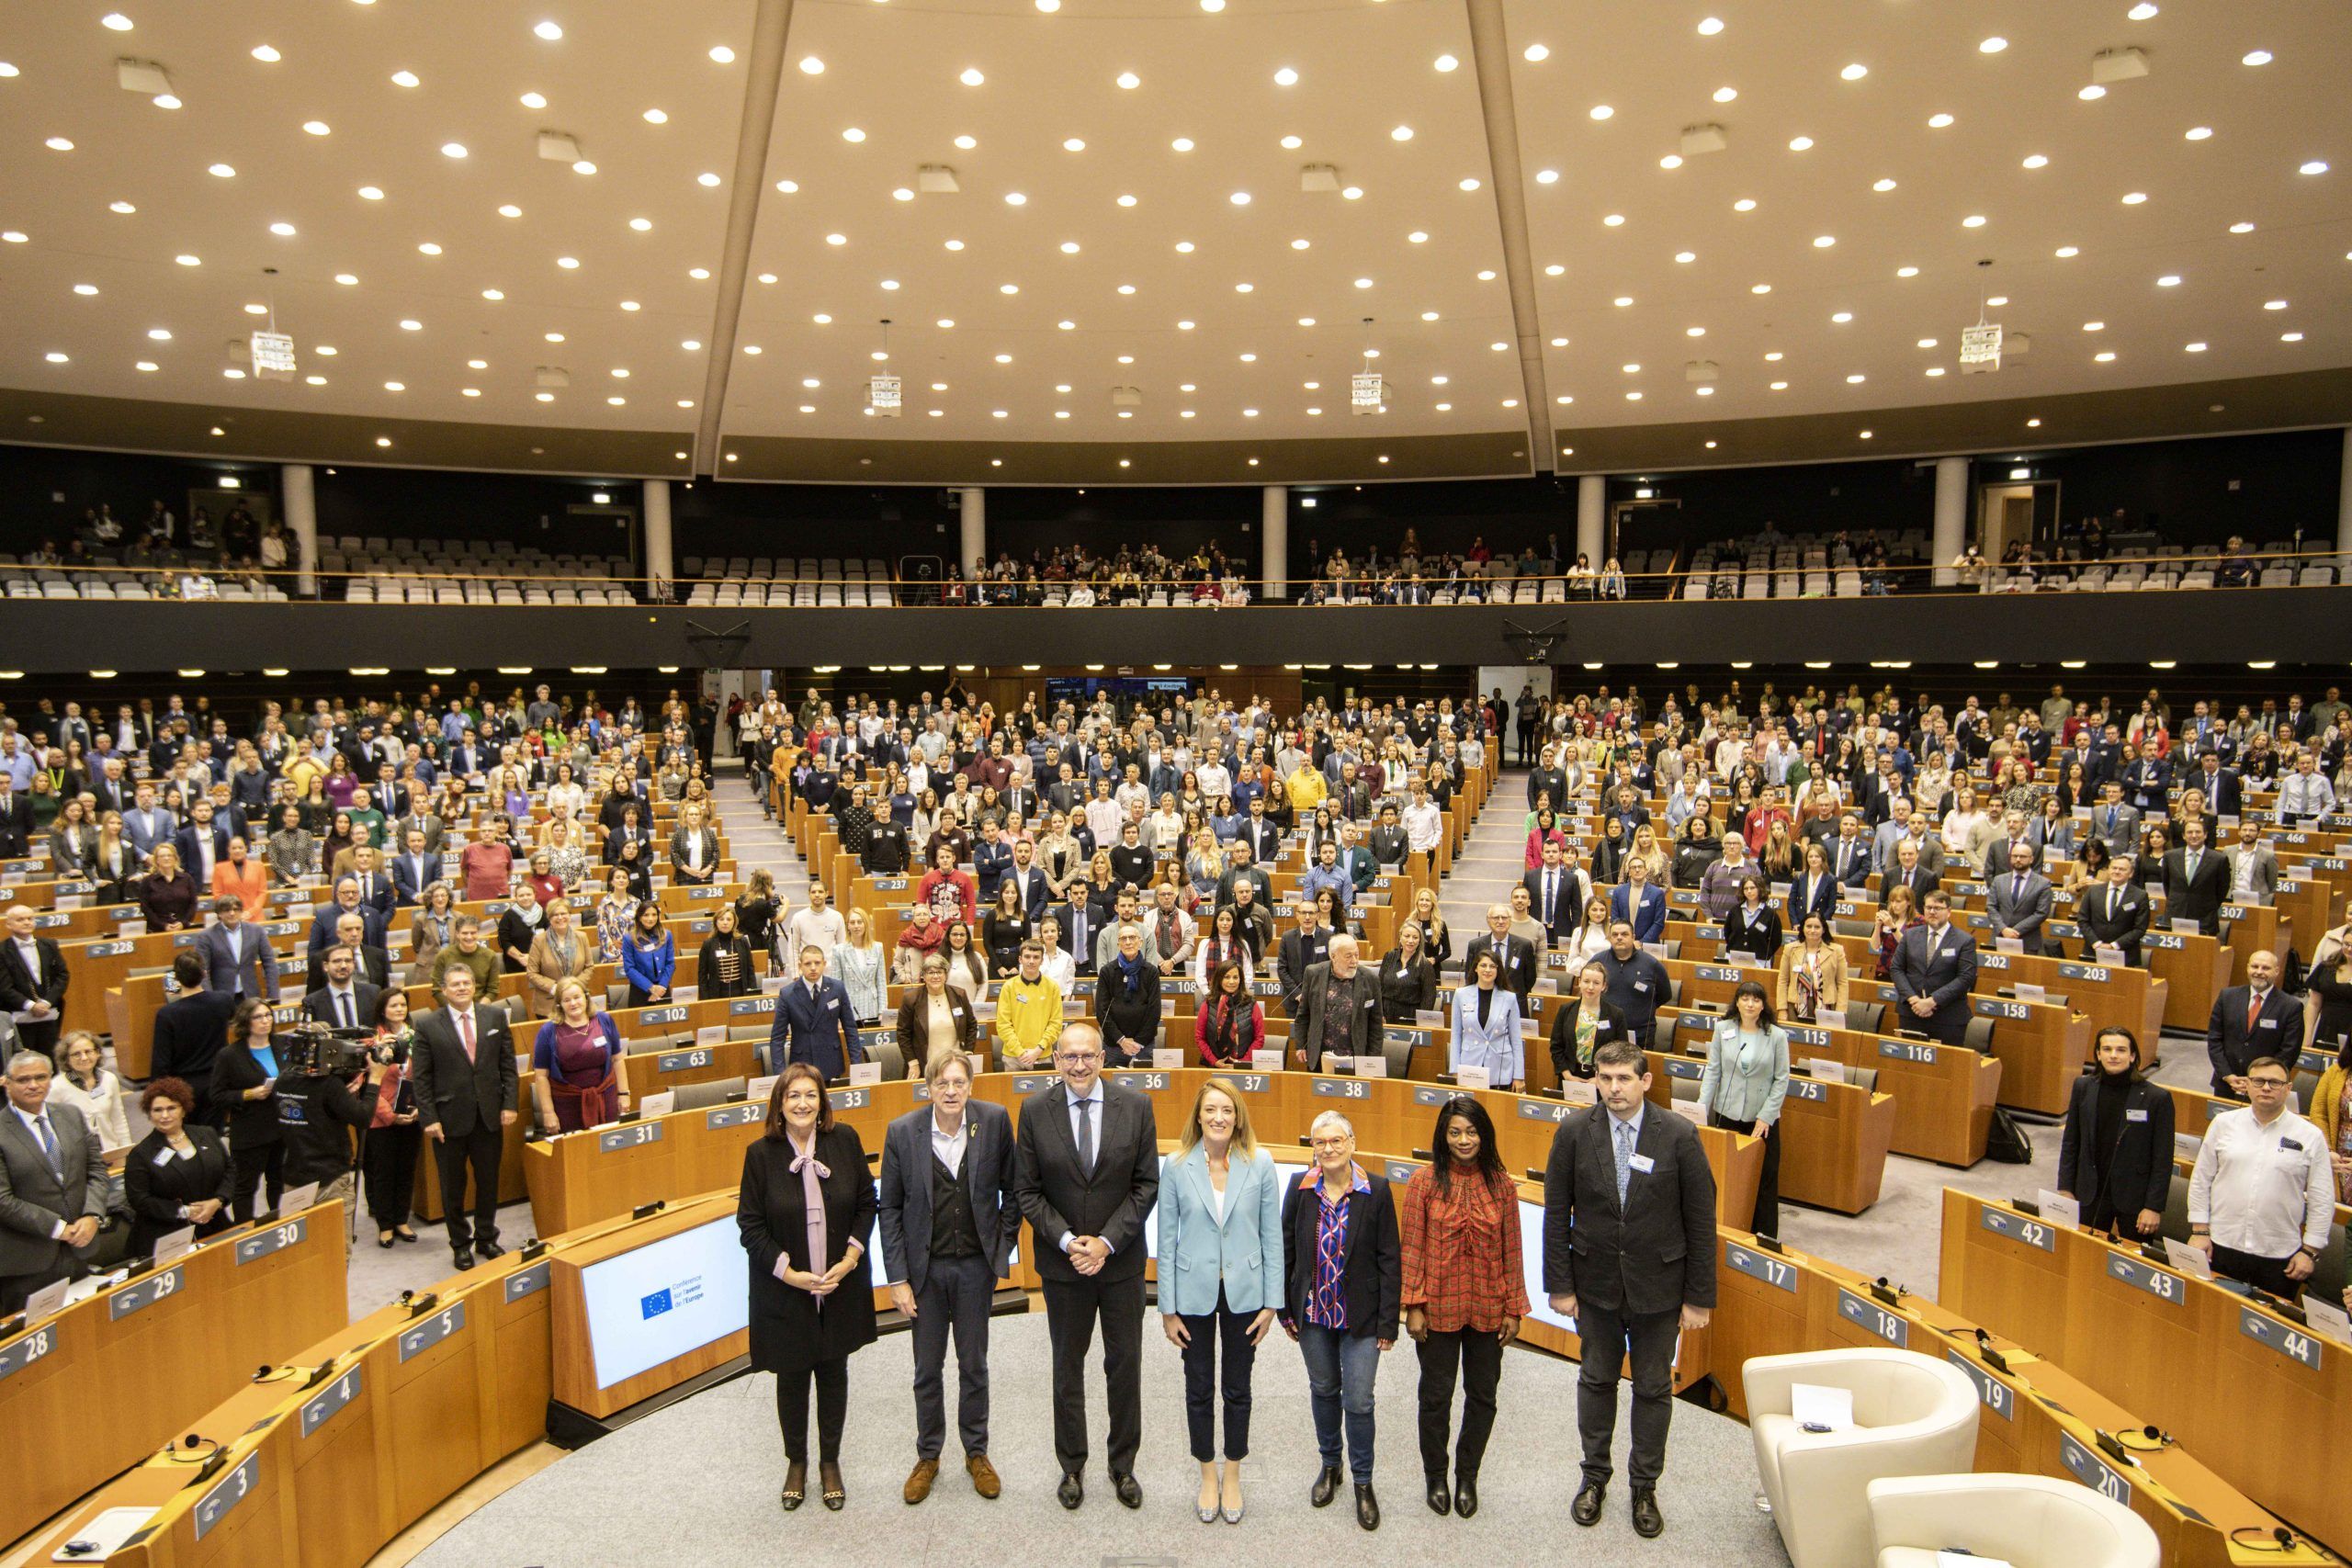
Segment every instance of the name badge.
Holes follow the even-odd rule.
[[[1650,1156],[1635,1154],[1630,1156],[1629,1165],[1633,1171],[1645,1174],[1652,1173],[1654,1169],[1654,1159]]]
[[[2277,1019],[2265,1018],[2259,1021],[2256,1026],[2259,1029],[2275,1031],[2278,1027]]]
[[[840,1006],[840,998],[831,998],[827,999],[827,1008],[831,1010],[838,1010]]]
[[[1633,987],[1638,992],[1646,994],[1650,989],[1650,983],[1644,981],[1635,981]]]
[[[2143,1109],[2126,1110],[2125,1117],[2126,1122],[2144,1122],[2148,1121],[2148,1111]]]

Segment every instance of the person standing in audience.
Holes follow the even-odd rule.
[[[1679,1334],[1706,1328],[1716,1300],[1715,1183],[1695,1127],[1679,1116],[1650,1111],[1645,1099],[1651,1078],[1645,1055],[1631,1043],[1611,1043],[1597,1053],[1597,1104],[1562,1122],[1552,1145],[1545,1178],[1544,1275],[1549,1307],[1574,1321],[1583,1345],[1577,1408],[1583,1456],[1582,1479],[1569,1515],[1581,1527],[1598,1524],[1613,1469],[1611,1456],[1620,1367],[1630,1360],[1633,1383],[1632,1517],[1637,1534],[1655,1539],[1665,1526],[1656,1497],[1670,1419],[1672,1363]]]
[[[750,1265],[750,1354],[752,1370],[775,1373],[778,1420],[788,1462],[779,1501],[786,1512],[806,1502],[809,1397],[812,1382],[816,1394],[820,1502],[838,1512],[847,1500],[839,1461],[848,1407],[848,1358],[876,1337],[870,1265],[865,1248],[877,1219],[877,1199],[856,1130],[835,1119],[821,1070],[797,1060],[784,1066],[771,1093],[764,1134],[746,1146],[737,1220]]]
[[[2253,817],[2242,817],[2238,825],[2239,842],[2225,852],[2229,872],[2229,899],[2234,903],[2266,906],[2275,903],[2280,872],[2274,847],[2261,837],[2261,826]]]
[[[826,974],[826,952],[813,943],[801,947],[798,957],[799,980],[785,984],[777,992],[767,1053],[769,1071],[780,1073],[787,1063],[804,1062],[814,1066],[826,1082],[845,1077],[848,1066],[865,1062],[854,1010],[840,982]]]
[[[1292,1056],[1297,1066],[1310,1072],[1322,1071],[1326,1055],[1353,1058],[1377,1051],[1381,1035],[1376,974],[1362,967],[1357,938],[1345,935],[1332,938],[1325,962],[1308,966],[1302,976],[1290,1038]]]
[[[240,1224],[254,1216],[255,1186],[266,1183],[266,1208],[276,1210],[285,1187],[286,1149],[278,1108],[274,1102],[281,1070],[272,1037],[273,1017],[269,1003],[252,998],[239,1003],[228,1024],[226,1045],[214,1064],[212,1093],[225,1111],[234,1169],[233,1210]]]
[[[0,940],[0,1009],[14,1023],[17,1040],[23,1047],[55,1056],[65,998],[73,979],[58,942],[38,933],[36,910],[22,903],[10,906],[5,917],[5,940]]]
[[[948,985],[945,963],[935,953],[922,961],[919,984],[908,986],[897,1017],[897,1042],[910,1078],[931,1078],[941,1058],[950,1055],[967,1055],[977,1049],[978,1021],[964,992]],[[1001,995],[998,1014],[999,1029],[1003,1028],[1004,1002]],[[1055,1027],[1058,1028],[1058,1002],[1055,1003]],[[1008,1052],[1005,1066],[1014,1066]]]
[[[2099,963],[2098,949],[2107,946],[2120,951],[2125,966],[2139,967],[2142,962],[2142,943],[2152,921],[2148,893],[2133,877],[2134,863],[2130,857],[2115,857],[2107,863],[2107,875],[2095,885],[2087,885],[2075,893],[2075,912],[2083,938],[2082,957],[2086,963]]]
[[[1602,980],[1604,997],[1623,1013],[1632,1043],[1647,1050],[1654,1033],[1656,1010],[1666,1002],[1672,982],[1663,963],[1635,943],[1633,927],[1622,918],[1610,924],[1610,949],[1589,961],[1586,969],[1598,969]]]
[[[1195,1043],[1202,1066],[1214,1070],[1250,1066],[1253,1054],[1266,1045],[1263,1008],[1248,991],[1246,970],[1240,962],[1229,960],[1217,965],[1201,990],[1195,1026]]]
[[[1453,1016],[1448,1045],[1448,1068],[1456,1075],[1465,1066],[1485,1071],[1488,1087],[1500,1090],[1512,1089],[1521,1078],[1521,1010],[1518,994],[1498,986],[1499,963],[1492,949],[1484,949],[1470,957],[1470,983],[1456,987],[1453,998]]]
[[[1985,897],[1990,930],[1997,939],[2017,941],[2026,954],[2039,954],[2042,950],[2042,931],[2052,908],[2053,892],[2048,878],[2034,869],[2035,858],[2031,844],[2019,841],[2009,844],[2009,870],[1988,882]],[[2118,858],[2129,863],[2131,852],[2128,847]],[[1925,896],[1930,906],[1935,895]]]
[[[1166,1337],[1182,1354],[1191,1453],[1202,1468],[1195,1516],[1203,1522],[1239,1523],[1245,1509],[1240,1468],[1250,1450],[1251,1375],[1256,1349],[1272,1325],[1283,1285],[1283,1182],[1274,1161],[1253,1135],[1244,1097],[1229,1080],[1213,1076],[1202,1085],[1163,1178],[1158,1218],[1159,1256],[1168,1262],[1159,1301]],[[1223,1464],[1217,1462],[1215,1417],[1221,1402],[1224,1418]]]
[[[843,919],[843,938],[828,954],[828,970],[841,981],[861,1029],[878,1027],[887,1004],[888,964],[883,948],[871,937],[871,921],[864,909],[853,907]],[[753,994],[758,988],[757,976],[752,975],[743,994]],[[698,995],[707,997],[713,993],[700,988]]]
[[[391,1068],[375,1087],[372,1116],[362,1136],[360,1153],[363,1190],[368,1212],[377,1226],[379,1248],[389,1248],[395,1240],[413,1244],[419,1238],[408,1224],[422,1140],[413,1070],[415,1040],[405,991],[389,990],[379,997],[372,1019],[375,1047],[391,1055]]]
[[[1117,930],[1118,955],[1097,975],[1095,1021],[1101,1032],[1106,1066],[1114,1068],[1133,1066],[1157,1046],[1161,1032],[1160,979],[1158,968],[1143,954],[1141,929],[1132,921],[1123,921]]]
[[[1285,1247],[1285,1285],[1281,1322],[1305,1358],[1321,1469],[1308,1494],[1312,1506],[1325,1507],[1337,1496],[1341,1482],[1342,1430],[1359,1526],[1376,1530],[1381,1519],[1374,1488],[1374,1385],[1380,1359],[1395,1343],[1402,1294],[1401,1242],[1390,1184],[1373,1181],[1355,1160],[1355,1133],[1350,1119],[1333,1110],[1317,1115],[1308,1134],[1315,1164],[1287,1190],[1282,1218]]]
[[[638,906],[620,953],[620,971],[628,987],[628,1006],[640,1008],[668,999],[673,987],[676,961],[675,939],[666,927],[660,904],[650,900]],[[466,922],[460,921],[461,944]]]
[[[1849,993],[1848,964],[1844,949],[1830,939],[1828,919],[1815,911],[1804,915],[1798,939],[1781,947],[1777,960],[1780,1012],[1795,1022],[1838,1028],[1847,1027],[1845,1012]]]
[[[632,1103],[621,1064],[626,1050],[612,1016],[592,1005],[583,982],[569,978],[557,986],[555,1014],[540,1026],[533,1045],[533,1097],[539,1125],[549,1135],[606,1124],[628,1113]]]
[[[1921,1032],[1942,1043],[1957,1045],[1963,1041],[1973,1005],[1970,997],[1977,967],[1977,948],[1973,937],[1950,921],[1949,895],[1939,889],[1926,895],[1923,924],[1904,931],[1897,942],[1890,970],[1899,1009],[1897,1022],[1903,1031]]]
[[[1764,986],[1746,979],[1736,987],[1730,1016],[1718,1021],[1711,1033],[1706,1065],[1701,1079],[1697,1106],[1709,1125],[1758,1137],[1766,1145],[1749,1230],[1759,1235],[1778,1236],[1778,1179],[1781,1150],[1778,1127],[1790,1081],[1789,1039],[1775,1019]]]
[[[83,1274],[107,1212],[107,1173],[98,1136],[71,1106],[51,1100],[53,1069],[46,1054],[20,1048],[8,1056],[6,1070],[8,1113],[0,1119],[0,1176],[11,1201],[0,1206],[0,1316],[20,1311],[33,1292],[51,1283]]]
[[[58,1053],[57,1070],[52,1080],[51,1103],[68,1106],[80,1112],[105,1152],[113,1153],[129,1147],[131,1142],[122,1102],[122,1086],[118,1077],[104,1066],[98,1041],[87,1032],[76,1030],[63,1038]],[[120,1176],[108,1175],[109,1207],[119,1209],[123,1193]]]
[[[2109,1028],[2098,1032],[2094,1049],[2095,1069],[2075,1079],[2064,1123],[2055,1189],[2078,1202],[2083,1225],[2128,1239],[2143,1240],[2156,1235],[2165,1208],[2172,1174],[2174,1105],[2167,1090],[2140,1077],[2141,1053],[2135,1037],[2128,1029]]]
[[[2205,1040],[2212,1071],[2211,1091],[2215,1097],[2240,1101],[2247,1100],[2246,1079],[2251,1061],[2265,1057],[2292,1058],[2303,1036],[2302,1008],[2278,986],[2280,964],[2276,953],[2264,949],[2247,958],[2248,985],[2224,988],[2213,1003]]]
[[[2313,1271],[2318,1255],[2330,1239],[2335,1187],[2330,1149],[2319,1127],[2289,1108],[2293,1075],[2284,1061],[2265,1055],[2246,1064],[2242,1078],[2249,1104],[2215,1115],[2207,1124],[2189,1183],[2188,1213],[2192,1243],[2204,1252],[2216,1271],[2290,1302]]]
[[[2162,863],[2165,918],[2170,923],[2192,919],[2200,934],[2219,935],[2219,912],[2233,884],[2233,870],[2223,854],[2207,845],[2207,830],[2200,819],[2189,818],[2182,824],[2183,847],[2165,855]]]
[[[140,1095],[140,1107],[152,1130],[130,1149],[124,1168],[126,1197],[132,1219],[125,1254],[133,1259],[151,1257],[159,1237],[189,1226],[198,1241],[225,1230],[232,1224],[232,1158],[219,1133],[197,1120],[198,1094],[183,1079],[158,1076]],[[0,1309],[8,1306],[5,1282],[0,1282]]]
[[[416,1021],[410,1068],[424,1136],[431,1145],[444,1203],[447,1231],[458,1269],[470,1269],[477,1256],[492,1261],[506,1251],[498,1242],[496,1216],[504,1129],[517,1119],[517,1073],[511,1032],[503,1007],[476,1003],[474,974],[458,967],[446,976],[443,1005]],[[476,1199],[470,1223],[462,1199],[470,1174]]]
[[[1419,1011],[1435,1010],[1439,973],[1437,962],[1425,951],[1422,926],[1409,919],[1397,928],[1397,945],[1383,957],[1377,975],[1383,1023],[1408,1026],[1417,1023]]]
[[[524,965],[525,989],[532,1017],[544,1019],[555,1016],[558,987],[566,979],[586,981],[598,960],[591,940],[578,930],[578,919],[568,901],[559,901],[548,910],[543,924],[530,941]],[[722,994],[705,988],[701,995]]]
[[[1428,1506],[1437,1514],[1471,1517],[1478,1511],[1477,1480],[1494,1421],[1503,1354],[1528,1312],[1517,1197],[1499,1154],[1491,1118],[1476,1098],[1457,1094],[1440,1107],[1430,1144],[1431,1160],[1415,1171],[1398,1205],[1404,1327],[1416,1343],[1419,1365],[1419,1442]],[[1449,1438],[1457,1375],[1464,1392],[1459,1440],[1453,1448],[1449,1491]]]

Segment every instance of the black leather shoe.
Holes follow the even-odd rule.
[[[1596,1525],[1601,1517],[1605,1490],[1604,1484],[1587,1482],[1577,1494],[1571,1506],[1571,1517],[1578,1526],[1589,1527]]]
[[[1664,1519],[1657,1505],[1654,1487],[1636,1487],[1633,1489],[1631,1504],[1633,1524],[1638,1535],[1645,1539],[1655,1539],[1664,1529]]]
[[[1360,1527],[1367,1530],[1375,1530],[1379,1528],[1380,1513],[1373,1485],[1369,1483],[1357,1483],[1354,1488],[1356,1515]]]
[[[1474,1475],[1463,1474],[1456,1477],[1453,1498],[1454,1511],[1457,1517],[1465,1518],[1473,1517],[1477,1509],[1476,1480]]]
[[[1064,1509],[1076,1510],[1081,1506],[1084,1495],[1082,1481],[1078,1472],[1065,1472],[1057,1487],[1057,1495]]]
[[[493,1239],[485,1239],[475,1242],[474,1250],[480,1258],[485,1260],[493,1260],[506,1254],[507,1249]]]
[[[1131,1473],[1113,1475],[1112,1480],[1115,1494],[1122,1504],[1131,1509],[1139,1509],[1143,1501],[1143,1491],[1137,1479]]]
[[[1430,1477],[1427,1482],[1426,1499],[1430,1511],[1441,1516],[1448,1515],[1453,1510],[1453,1499],[1443,1476]]]
[[[1323,1466],[1310,1491],[1310,1503],[1314,1507],[1320,1508],[1329,1506],[1337,1495],[1341,1480],[1340,1467],[1327,1464]]]
[[[453,1260],[455,1269],[461,1272],[469,1270],[476,1265],[473,1252],[469,1247],[459,1247],[453,1248]]]

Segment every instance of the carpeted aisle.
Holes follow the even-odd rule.
[[[950,1445],[937,1488],[925,1505],[909,1508],[898,1494],[914,1458],[910,1337],[892,1334],[852,1360],[852,1411],[842,1463],[851,1501],[838,1516],[811,1501],[789,1517],[775,1503],[784,1467],[769,1377],[744,1377],[639,1422],[525,1481],[464,1521],[413,1560],[423,1568],[773,1563],[805,1551],[824,1562],[959,1568],[1215,1563],[1223,1568],[1384,1557],[1403,1564],[1468,1551],[1483,1565],[1615,1560],[1666,1568],[1769,1568],[1787,1562],[1770,1517],[1754,1508],[1757,1475],[1747,1430],[1679,1402],[1660,1497],[1668,1529],[1657,1543],[1640,1541],[1627,1521],[1622,1411],[1618,1476],[1601,1525],[1580,1531],[1566,1517],[1577,1477],[1573,1363],[1516,1350],[1506,1359],[1498,1427],[1482,1477],[1480,1514],[1467,1521],[1431,1515],[1421,1499],[1415,1431],[1417,1369],[1409,1339],[1385,1357],[1378,1388],[1380,1531],[1368,1536],[1353,1523],[1351,1492],[1319,1513],[1305,1500],[1317,1465],[1300,1356],[1278,1328],[1261,1349],[1245,1520],[1202,1526],[1193,1512],[1198,1472],[1186,1450],[1181,1366],[1154,1318],[1147,1325],[1142,1510],[1129,1513],[1110,1494],[1099,1446],[1102,1427],[1098,1359],[1087,1504],[1073,1516],[1055,1502],[1045,1317],[998,1318],[992,1345],[993,1459],[1006,1483],[1002,1498],[985,1503],[969,1489],[953,1432],[954,1371],[949,1365]]]

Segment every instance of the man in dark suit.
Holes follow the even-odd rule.
[[[477,1252],[485,1260],[501,1257],[496,1218],[504,1129],[516,1120],[518,1076],[513,1040],[503,1008],[476,1004],[474,975],[459,964],[449,969],[443,980],[445,1007],[418,1017],[409,1066],[420,1118],[435,1163],[455,1264],[460,1271],[472,1268]],[[469,1228],[464,1200],[469,1169],[474,1181],[474,1206]]]
[[[2084,938],[2083,961],[2098,963],[2097,947],[2103,945],[2121,950],[2125,965],[2138,967],[2142,963],[2142,942],[2150,926],[2151,913],[2146,891],[2132,876],[2132,862],[2125,856],[2109,860],[2106,880],[2097,886],[2084,887],[2075,897],[2075,915]]]
[[[100,1143],[79,1111],[68,1104],[48,1102],[53,1070],[46,1055],[21,1048],[7,1060],[6,1074],[7,1109],[0,1113],[0,1315],[18,1312],[35,1291],[81,1272],[107,1211],[107,1171]]]
[[[224,896],[213,901],[216,923],[204,931],[198,945],[207,963],[206,988],[241,998],[249,997],[276,1004],[279,985],[279,967],[269,939],[258,927],[243,921],[242,901],[233,896]]]
[[[909,1504],[922,1501],[935,1479],[946,1433],[942,1369],[952,1331],[959,1371],[958,1429],[967,1472],[983,1498],[999,1495],[1000,1481],[988,1458],[989,1391],[987,1364],[990,1314],[997,1280],[1005,1278],[1023,1217],[1016,1192],[1013,1134],[1009,1114],[998,1106],[970,1100],[970,1062],[956,1052],[939,1055],[929,1075],[930,1102],[891,1122],[884,1137],[878,1213],[885,1271],[894,1305],[913,1323],[918,1460],[903,1491]]]
[[[1376,976],[1361,965],[1358,939],[1345,934],[1331,938],[1326,962],[1308,966],[1300,976],[1300,996],[1290,1037],[1292,1059],[1306,1071],[1322,1071],[1326,1054],[1360,1057],[1380,1051],[1383,1035]]]
[[[35,825],[29,792],[15,790],[5,770],[0,770],[0,858],[20,858],[28,855]]]
[[[361,980],[379,988],[390,986],[389,956],[384,949],[367,941],[367,923],[359,913],[344,913],[336,921],[337,941],[331,947],[312,951],[306,966],[304,987],[306,995],[330,984],[328,957],[333,946],[348,947],[354,955],[354,974]]]
[[[1140,1352],[1144,1307],[1144,1224],[1158,1197],[1159,1158],[1155,1117],[1148,1098],[1103,1080],[1101,1032],[1087,1023],[1072,1023],[1059,1036],[1055,1057],[1063,1081],[1027,1099],[1019,1120],[1015,1183],[1021,1211],[1034,1229],[1052,1346],[1056,1455],[1062,1472],[1057,1496],[1067,1510],[1083,1504],[1082,1472],[1087,1456],[1084,1363],[1099,1318],[1104,1340],[1104,1370],[1109,1399],[1108,1468],[1114,1490],[1124,1506],[1140,1508],[1143,1492],[1132,1471],[1141,1434]]]
[[[391,877],[396,908],[407,908],[421,903],[425,889],[442,877],[442,863],[440,857],[428,852],[423,829],[411,828],[404,838],[405,848],[392,862]]]
[[[1321,923],[1319,903],[1302,894],[1296,905],[1297,926],[1283,934],[1278,944],[1276,966],[1282,982],[1286,1010],[1295,1018],[1299,1013],[1301,987],[1307,971],[1327,962],[1333,933]]]
[[[1920,1032],[1945,1044],[1962,1044],[1972,1011],[1970,995],[1977,967],[1977,947],[1971,934],[1950,922],[1949,896],[1940,889],[1928,894],[1923,909],[1926,923],[1903,934],[1891,970],[1899,1007],[1895,1021],[1898,1029]]]
[[[1251,800],[1238,840],[1249,845],[1253,860],[1265,863],[1273,863],[1279,859],[1282,839],[1281,826],[1267,816],[1265,797],[1261,795]]]
[[[2240,776],[2234,772],[2222,766],[2218,753],[2211,750],[2199,752],[2197,769],[2188,775],[2188,783],[2204,792],[2208,809],[2221,815],[2241,815]]]
[[[1851,812],[1841,815],[1838,834],[1825,842],[1831,874],[1841,885],[1849,889],[1860,888],[1872,869],[1872,841],[1861,834],[1860,818]]]
[[[1525,873],[1521,881],[1529,893],[1531,912],[1546,931],[1547,946],[1556,947],[1563,935],[1581,920],[1584,907],[1591,893],[1580,869],[1566,863],[1566,852],[1561,844],[1547,840],[1543,850],[1544,865],[1540,869]]]
[[[2303,1008],[2278,986],[2280,967],[2277,954],[2267,950],[2255,953],[2247,960],[2249,985],[2226,987],[2215,1000],[2205,1038],[2212,1068],[2211,1091],[2215,1096],[2241,1102],[2247,1100],[2245,1076],[2250,1062],[2266,1056],[2292,1063],[2301,1046]]]
[[[365,923],[363,941],[366,945],[379,946],[384,942],[385,925],[380,916],[373,909],[362,905],[357,879],[347,875],[336,883],[332,902],[317,909],[306,943],[307,953],[314,958],[327,947],[343,939],[339,933],[338,921],[346,913],[360,915]]]
[[[5,918],[5,937],[0,937],[0,1010],[13,1017],[20,1043],[53,1059],[59,1037],[62,1004],[72,978],[57,942],[37,934],[37,914],[30,907],[20,904],[9,907]]]
[[[1517,995],[1522,1016],[1526,1013],[1529,998],[1539,975],[1540,960],[1530,942],[1510,934],[1510,910],[1504,905],[1491,905],[1487,911],[1487,931],[1469,942],[1464,954],[1464,975],[1474,976],[1480,953],[1492,951],[1498,964],[1498,983]]]
[[[780,1073],[789,1062],[805,1061],[816,1066],[829,1082],[845,1077],[848,1065],[865,1061],[854,1009],[842,984],[825,975],[824,950],[807,944],[797,955],[800,980],[786,984],[777,993],[768,1048],[769,1071]]]
[[[2135,1036],[2128,1030],[2111,1027],[2098,1031],[2093,1050],[2096,1068],[2075,1080],[2062,1135],[2055,1190],[2077,1201],[2084,1226],[2133,1239],[2152,1237],[2157,1233],[2167,1201],[2173,1168],[2175,1111],[2168,1090],[2138,1076],[2141,1057]],[[2101,1128],[2106,1114],[2120,1118]]]
[[[176,995],[159,1008],[153,1021],[150,1055],[153,1078],[177,1077],[188,1083],[197,1099],[198,1117],[215,1126],[220,1119],[209,1098],[215,1060],[226,1043],[226,1028],[240,1001],[235,996],[207,989],[207,960],[195,949],[182,949],[173,959],[172,984]]]
[[[306,1020],[334,1028],[372,1028],[383,987],[359,976],[357,949],[339,942],[325,954],[321,985],[306,992],[303,1006]]]
[[[2042,929],[2051,913],[2054,893],[2048,879],[2033,869],[2035,853],[2030,842],[2011,842],[2009,870],[1988,882],[1985,896],[1990,931],[1996,937],[2019,940],[2024,953],[2034,955],[2042,952]]]
[[[1554,1139],[1545,1173],[1544,1275],[1551,1309],[1574,1320],[1583,1346],[1577,1404],[1584,1468],[1570,1516],[1582,1527],[1598,1523],[1610,1478],[1620,1366],[1630,1358],[1634,1394],[1630,1466],[1633,1523],[1644,1538],[1659,1535],[1664,1524],[1655,1499],[1670,1419],[1671,1366],[1679,1331],[1705,1329],[1716,1302],[1715,1184],[1693,1123],[1645,1103],[1650,1077],[1646,1056],[1631,1043],[1612,1042],[1597,1049],[1595,1087],[1599,1103],[1562,1123]]]
[[[2218,935],[2219,911],[2231,888],[2227,856],[2208,844],[2203,821],[2192,818],[2183,824],[2184,847],[2166,854],[2164,864],[2166,919],[2195,919],[2199,934]]]

